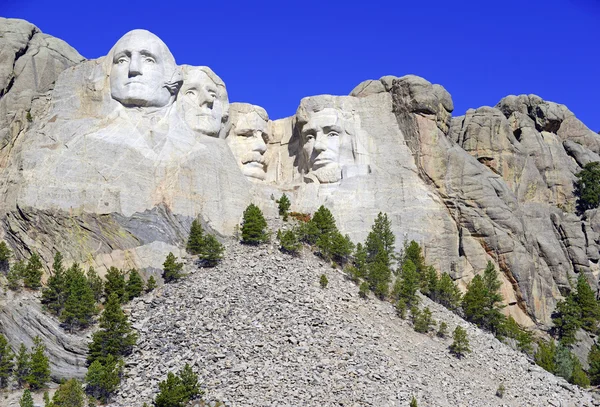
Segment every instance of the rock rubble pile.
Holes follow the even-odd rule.
[[[148,296],[134,300],[130,305],[131,319],[139,334],[138,347],[126,361],[126,377],[111,407],[135,407],[152,401],[168,371],[177,371],[189,362],[198,373],[208,402],[222,401],[229,406],[406,406],[414,395],[422,406],[594,406],[590,394],[546,372],[519,353],[440,306],[423,297],[423,305],[431,307],[435,320],[447,322],[450,332],[459,324],[467,329],[473,352],[459,361],[447,351],[452,340],[414,332],[409,322],[397,317],[392,304],[371,298],[365,301],[358,296],[358,288],[340,272],[309,253],[297,258],[281,254],[271,247],[250,247],[230,242],[224,261],[215,268],[199,269],[190,266],[188,277],[174,284],[167,285]],[[325,290],[319,286],[319,276],[325,273],[330,283]],[[506,389],[502,398],[495,396],[501,383]]]

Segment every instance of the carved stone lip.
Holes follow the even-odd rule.
[[[257,168],[264,169],[265,165],[264,161],[248,161],[243,163],[245,167],[246,166],[249,167],[253,167]]]
[[[317,167],[318,168],[323,167],[327,165],[336,163],[335,159],[325,156],[317,156],[313,162],[313,168]]]

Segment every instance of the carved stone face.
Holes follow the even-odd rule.
[[[232,119],[232,128],[227,141],[242,171],[245,176],[254,180],[265,180],[267,164],[264,157],[267,147],[266,143],[268,142],[266,113],[261,108],[260,115],[258,110],[236,113],[232,110],[231,121]]]
[[[331,108],[327,108],[320,111],[310,113],[308,121],[302,128],[301,132],[303,147],[303,151],[309,171],[324,174],[329,173],[327,181],[323,179],[321,182],[338,182],[340,178],[340,168],[339,164],[340,156],[341,137],[344,133],[342,122],[337,109]]]
[[[196,132],[207,136],[218,137],[222,125],[222,121],[225,107],[223,98],[221,94],[223,90],[219,89],[219,85],[213,81],[206,72],[199,68],[193,68],[186,71],[183,84],[179,92],[178,101],[181,107],[185,121]]]
[[[174,58],[164,43],[156,35],[144,30],[134,30],[124,35],[114,46],[112,52],[112,65],[110,75],[110,86],[112,98],[127,107],[162,107],[168,105],[173,99],[173,95],[167,85],[173,78],[176,67]]]

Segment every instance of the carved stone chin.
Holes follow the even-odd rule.
[[[145,30],[133,30],[124,35],[115,45],[108,55],[111,64],[110,73],[110,88],[112,97],[126,107],[163,107],[172,103],[174,99],[174,86],[180,82],[180,75],[173,56],[165,44],[155,35]]]

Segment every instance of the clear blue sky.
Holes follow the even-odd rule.
[[[103,0],[99,1],[0,0],[0,16],[27,19],[44,32],[65,40],[87,58],[103,56],[125,32],[137,28],[148,29],[161,37],[170,48],[179,64],[208,65],[226,82],[231,101],[242,101],[264,106],[272,119],[292,115],[302,97],[324,93],[346,95],[361,81],[388,75],[416,74],[445,87],[453,97],[456,115],[461,115],[469,108],[495,104],[507,94],[535,93],[545,99],[565,104],[594,131],[600,131],[600,0],[507,0],[499,1],[443,0],[338,2],[325,0],[283,1],[178,0],[172,1]]]

